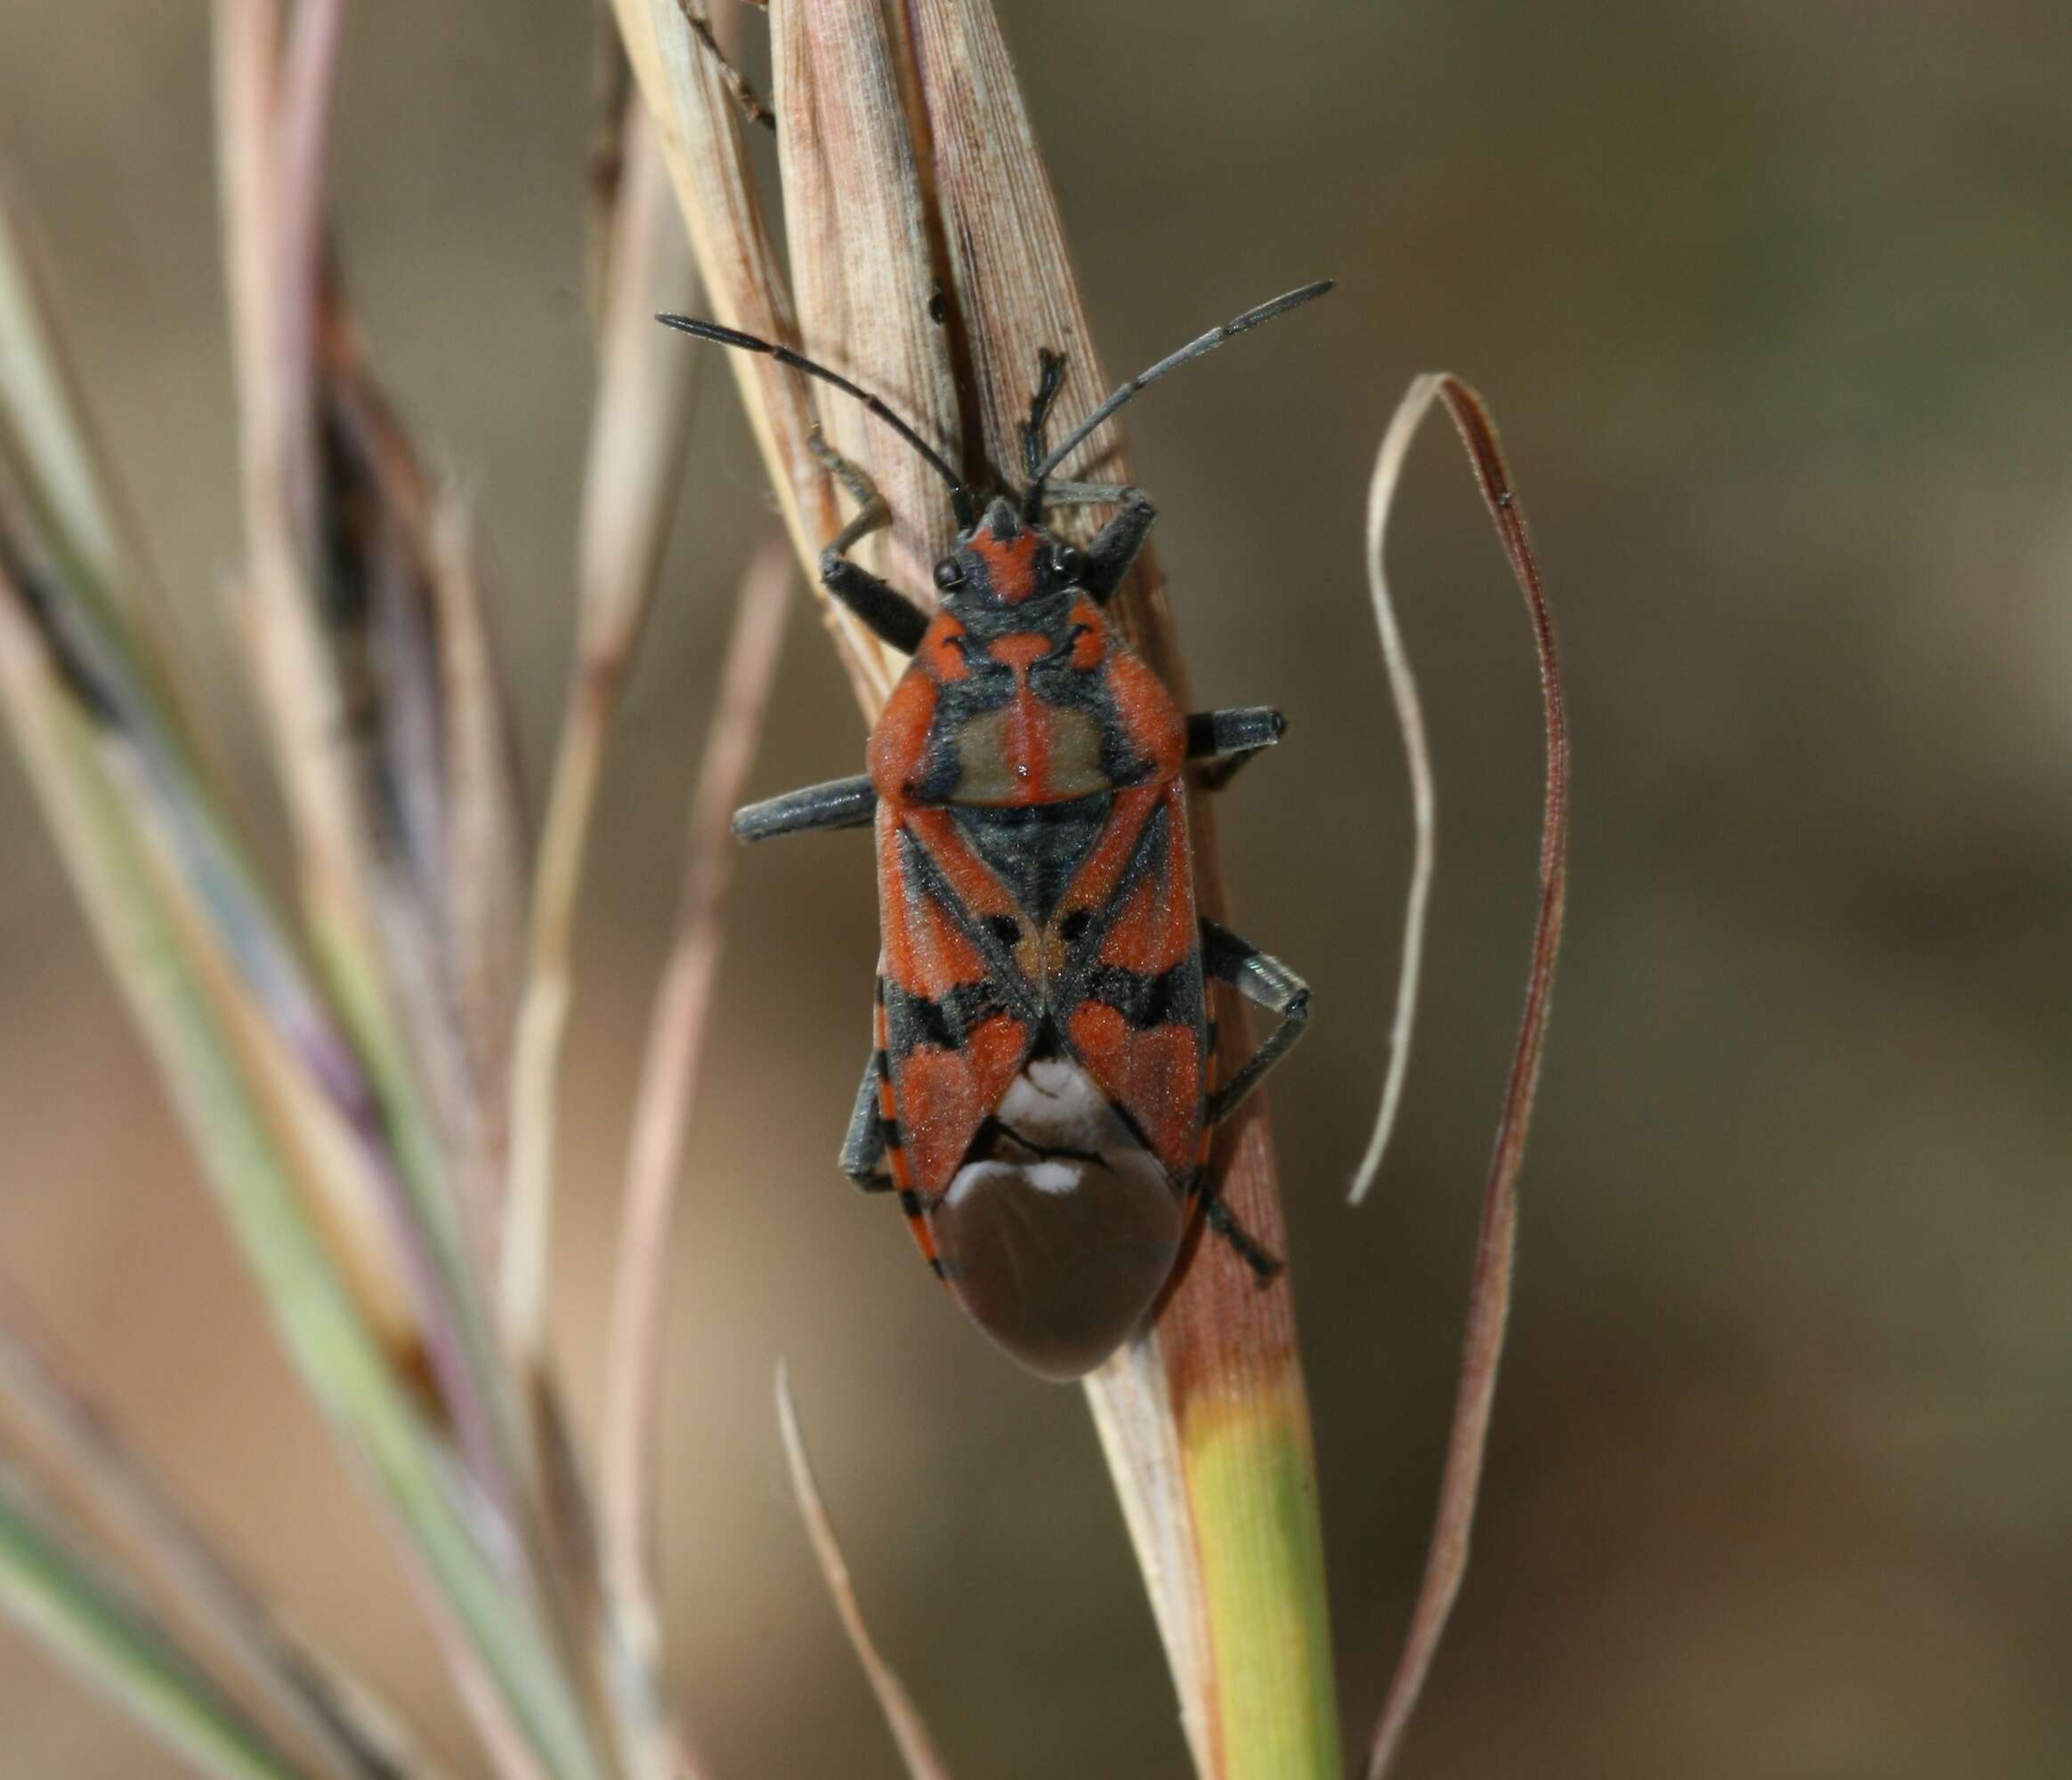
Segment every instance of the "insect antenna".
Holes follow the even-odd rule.
[[[1074,449],[1145,387],[1182,366],[1217,349],[1234,337],[1319,297],[1332,288],[1334,280],[1325,279],[1293,290],[1250,310],[1206,333],[1121,384],[1081,425],[1034,467],[1031,474],[1030,502],[1040,503],[1043,483]]]
[[[959,525],[969,526],[975,517],[971,493],[964,481],[940,453],[881,398],[824,366],[784,345],[708,320],[673,313],[660,313],[654,318],[664,325],[716,344],[772,356],[781,363],[826,382],[864,404],[868,410],[887,424],[921,456],[945,481]]]

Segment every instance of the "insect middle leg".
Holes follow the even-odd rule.
[[[870,825],[875,817],[878,799],[872,782],[867,774],[808,786],[741,808],[732,815],[732,828],[738,839],[750,843],[785,834],[815,830],[848,829]]]
[[[813,458],[838,480],[860,506],[860,510],[824,548],[819,563],[822,586],[878,637],[902,653],[913,654],[928,626],[928,615],[886,581],[848,560],[846,553],[861,540],[891,523],[890,507],[866,473],[828,446],[816,429],[807,440]]]
[[[1197,775],[1202,789],[1221,790],[1254,756],[1278,742],[1285,732],[1286,721],[1277,710],[1265,707],[1223,708],[1191,714],[1186,717],[1186,758],[1210,762]]]
[[[911,1184],[891,1093],[883,975],[877,983],[873,1050],[862,1075],[838,1165],[859,1190],[869,1193],[898,1192],[898,1202],[923,1258],[939,1279],[946,1273],[927,1225],[923,1202]]]

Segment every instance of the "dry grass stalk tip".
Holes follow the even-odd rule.
[[[1064,412],[1087,411],[1104,390],[1048,184],[994,19],[979,0],[919,0],[886,13],[870,0],[771,5],[775,97],[795,288],[778,281],[725,79],[701,34],[681,25],[689,0],[618,0],[634,66],[654,108],[721,322],[801,346],[919,418],[925,434],[961,440],[967,471],[1013,464],[1015,436],[1039,347],[1065,353]],[[1169,1652],[1197,1767],[1206,1775],[1335,1771],[1337,1758],[1308,1427],[1285,1288],[1266,1293],[1212,1244],[1200,1249],[1153,1328],[1089,1384],[1089,1395]],[[1380,1761],[1421,1673],[1458,1574],[1460,1514],[1471,1501],[1508,1279],[1508,1217],[1526,1104],[1508,1101],[1471,1317],[1469,1357],[1433,1575],[1381,1735]],[[854,406],[831,403],[823,424],[887,494],[894,522],[876,565],[913,588],[951,530],[940,496],[917,457]],[[1380,583],[1376,609],[1413,769],[1418,847],[1384,1106],[1361,1183],[1371,1179],[1403,1089],[1433,849],[1429,771],[1414,687]],[[830,531],[801,527],[828,499],[824,476],[796,447],[814,425],[806,387],[766,360],[741,358],[734,368],[806,567]],[[1232,1205],[1272,1245],[1283,1234],[1268,1136],[1255,1108],[1214,1158]],[[1550,712],[1550,865],[1558,890],[1542,925],[1518,1082],[1534,1075],[1558,912],[1560,803],[1566,781],[1550,636],[1543,627]],[[1147,555],[1117,605],[1134,639],[1183,698],[1186,685],[1155,566]],[[1493,434],[1471,431],[1478,406],[1450,382],[1441,386],[1471,443],[1514,562],[1530,563],[1507,487],[1498,501]],[[868,717],[896,663],[854,636],[832,615]],[[1202,905],[1221,912],[1211,809],[1194,809]],[[1129,476],[1111,426],[1082,455],[1117,481]],[[1248,1023],[1226,1007],[1221,1030],[1242,1047]]]
[[[919,0],[887,19],[874,0],[770,7],[780,148],[797,287],[781,282],[726,78],[678,0],[617,0],[630,60],[656,118],[717,320],[820,353],[943,439],[959,439],[968,470],[1012,465],[1040,348],[1064,354],[1062,414],[1088,414],[1109,389],[1081,303],[1060,222],[995,18],[972,0]],[[1337,1743],[1308,1420],[1285,1281],[1265,1291],[1220,1244],[1200,1244],[1154,1329],[1088,1387],[1174,1668],[1196,1765],[1207,1775],[1332,1772]],[[767,359],[742,354],[732,363],[803,562],[811,570],[837,523],[830,489],[805,444],[816,422],[805,381]],[[888,498],[894,521],[879,563],[915,588],[952,530],[941,489],[907,447],[850,405],[828,403],[823,425],[840,449],[863,465]],[[1216,1164],[1233,1209],[1271,1247],[1283,1230],[1263,1105],[1252,1105],[1219,1148]],[[1181,698],[1186,688],[1155,563],[1148,552],[1114,603],[1127,631]],[[898,661],[830,613],[866,716],[878,708]],[[1210,808],[1194,806],[1199,895],[1205,913],[1225,913]],[[1096,433],[1065,472],[1129,476],[1113,425]],[[1228,1071],[1248,1044],[1249,1024],[1236,1006],[1218,1007]]]

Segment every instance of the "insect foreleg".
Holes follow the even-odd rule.
[[[930,621],[925,612],[884,580],[848,560],[846,553],[864,538],[891,523],[890,509],[880,492],[863,470],[827,446],[816,430],[807,441],[813,457],[838,479],[860,505],[860,511],[841,530],[821,554],[820,569],[822,586],[875,635],[902,653],[913,653]]]
[[[1062,356],[1046,348],[1039,351],[1039,382],[1032,400],[1029,417],[1021,429],[1024,475],[1030,481],[1030,498],[1040,505],[1047,497],[1044,485],[1035,473],[1042,455],[1048,419],[1062,385],[1064,361]],[[1032,520],[1040,519],[1040,513],[1032,508],[1025,515]]]
[[[1081,483],[1051,484],[1045,498],[1053,505],[1121,504],[1121,509],[1085,548],[1085,570],[1080,579],[1084,591],[1099,605],[1111,597],[1129,571],[1156,518],[1156,509],[1141,490],[1128,486]]]
[[[789,833],[867,826],[874,820],[878,799],[870,777],[861,775],[802,788],[744,807],[735,813],[732,825],[737,837],[749,843]]]
[[[1309,1017],[1310,992],[1306,983],[1283,963],[1218,923],[1204,918],[1201,922],[1203,970],[1213,979],[1231,985],[1249,1000],[1279,1016],[1279,1024],[1233,1077],[1210,1100],[1207,1117],[1211,1124],[1229,1116],[1301,1035]]]
[[[874,1193],[891,1191],[895,1185],[884,1165],[891,1137],[883,1118],[880,1103],[882,1054],[874,1050],[862,1075],[852,1116],[839,1155],[838,1167],[860,1191]]]
[[[1271,707],[1224,708],[1191,714],[1186,718],[1186,753],[1188,760],[1211,762],[1198,773],[1199,783],[1206,789],[1219,790],[1257,754],[1278,742],[1285,732],[1285,718]]]

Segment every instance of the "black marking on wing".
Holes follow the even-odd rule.
[[[951,1052],[962,1050],[973,1031],[986,1020],[1010,1011],[1003,1003],[994,982],[984,980],[956,986],[938,999],[911,992],[896,983],[887,983],[886,999],[889,1050],[894,1059],[903,1059],[922,1046]]]
[[[1081,980],[1081,997],[1115,1008],[1133,1029],[1141,1031],[1165,1024],[1180,1024],[1200,1030],[1206,1015],[1200,952],[1192,951],[1186,959],[1159,974],[1150,975],[1108,963],[1096,963]]]

